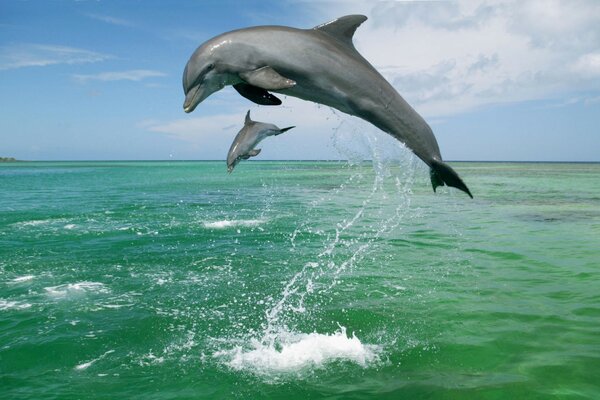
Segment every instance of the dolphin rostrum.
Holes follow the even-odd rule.
[[[226,32],[207,41],[197,48],[186,65],[183,75],[183,86],[185,94],[184,111],[188,113],[211,94],[231,84],[241,95],[258,104],[267,105],[278,105],[282,102],[270,92],[279,93],[326,105],[366,120],[403,143],[430,167],[430,175],[434,192],[438,186],[446,185],[458,188],[472,197],[470,191],[455,171],[442,160],[437,141],[430,127],[423,119],[355,48],[351,40],[356,30],[367,18],[362,15],[348,15],[310,29],[300,29],[282,26],[258,26]]]
[[[257,155],[262,151],[254,148],[264,139],[269,136],[275,136],[283,133],[295,127],[293,126],[281,129],[275,125],[251,120],[250,115],[250,111],[248,111],[245,118],[244,127],[239,131],[230,148],[227,157],[227,170],[231,173],[239,161],[248,159]]]

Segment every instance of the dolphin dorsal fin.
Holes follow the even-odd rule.
[[[317,26],[313,29],[324,32],[341,41],[353,47],[352,39],[356,30],[363,22],[367,20],[367,17],[363,15],[347,15]]]
[[[250,117],[250,111],[249,109],[246,115],[244,124],[247,125],[253,122]]]

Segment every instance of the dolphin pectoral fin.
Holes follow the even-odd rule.
[[[254,157],[258,155],[261,151],[261,149],[255,149],[251,150],[247,153],[239,157],[244,160],[248,160],[250,157]]]
[[[272,136],[275,136],[279,135],[281,134],[295,127],[296,126],[291,126],[289,127],[283,128],[277,133]]]
[[[353,47],[352,39],[356,30],[363,22],[367,20],[367,17],[363,15],[347,15],[326,23],[317,26],[313,29],[327,33],[340,41]]]
[[[258,155],[261,151],[261,149],[254,149],[252,150],[248,153],[249,157],[254,157]]]
[[[290,79],[284,77],[278,73],[273,68],[266,66],[255,70],[241,73],[239,75],[243,80],[252,85],[267,90],[274,90],[290,88],[296,85],[296,82]]]
[[[466,185],[455,171],[447,164],[441,161],[433,160],[430,165],[430,176],[434,192],[435,192],[437,187],[445,185],[457,188],[462,191],[468,194],[472,199],[473,197],[470,191]]]
[[[239,83],[233,86],[239,94],[251,101],[257,104],[262,105],[280,105],[282,104],[281,100],[264,89],[244,83]]]

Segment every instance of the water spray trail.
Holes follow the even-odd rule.
[[[334,249],[340,241],[340,234],[347,230],[349,228],[353,226],[355,222],[361,218],[366,208],[370,203],[372,199],[376,193],[379,187],[378,181],[378,177],[376,174],[372,187],[372,189],[368,197],[363,201],[361,206],[355,215],[347,222],[343,220],[343,224],[338,224],[336,228],[335,239],[327,247],[323,252],[318,255],[319,259],[325,255],[330,255]]]
[[[322,204],[330,201],[341,192],[346,189],[349,184],[354,183],[358,178],[357,184],[360,184],[364,175],[362,171],[352,172],[352,175],[336,188],[328,192],[328,194],[310,202],[311,209],[314,210]],[[293,248],[297,247],[296,246],[295,241],[298,234],[302,232],[306,229],[310,222],[311,218],[306,218],[294,231],[290,237],[290,242]]]
[[[376,206],[384,206],[374,200],[378,198],[386,199],[388,195],[384,188],[385,175],[389,176],[389,166],[384,162],[377,146],[377,137],[367,136],[372,159],[372,166],[375,173],[369,193],[352,217],[344,220],[336,225],[334,237],[328,236],[323,249],[317,256],[317,260],[327,257],[329,262],[315,261],[305,263],[300,271],[295,274],[282,290],[280,299],[265,313],[266,321],[262,343],[272,345],[276,342],[278,332],[288,329],[283,322],[289,316],[288,312],[296,313],[305,311],[304,300],[315,292],[314,285],[319,282],[322,286],[317,293],[324,294],[331,290],[339,281],[340,275],[345,271],[352,268],[366,256],[378,239],[397,228],[409,211],[411,191],[410,186],[414,178],[415,166],[411,165],[402,171],[402,179],[394,177],[394,194],[398,200],[390,216],[367,226],[368,230],[359,234],[357,239],[343,239],[343,235],[359,222],[366,219],[370,211],[381,217],[384,209]],[[313,204],[313,210],[326,199],[343,194],[347,185],[358,177],[362,177],[362,173],[355,173],[343,183],[329,194]],[[295,240],[297,235],[310,228],[308,220],[297,227],[291,237],[292,246],[295,247]],[[338,250],[343,251],[351,248],[349,255],[344,257],[344,261],[336,261],[335,257],[341,254]],[[324,285],[323,279],[330,279],[329,283]]]
[[[302,270],[295,274],[293,278],[287,283],[282,293],[281,299],[266,313],[267,321],[267,326],[262,341],[272,343],[275,338],[277,324],[279,321],[279,314],[284,311],[287,300],[299,290],[301,286],[294,287],[297,281],[306,275],[306,271],[310,268],[314,268],[320,264],[309,262],[304,264]],[[376,192],[379,186],[378,181],[380,179],[376,175],[371,190],[368,197],[362,203],[361,207],[349,222],[345,222],[345,225],[337,224],[335,238],[318,256],[320,258],[326,255],[331,255],[336,245],[340,243],[340,234],[347,230],[360,218]],[[311,273],[311,277],[308,282],[300,284],[310,288],[315,279],[319,278],[326,273],[321,269],[322,272],[318,274]],[[313,291],[308,289],[300,295],[300,300],[296,309],[300,310],[304,309],[303,302],[306,294]],[[289,304],[288,308],[293,307]]]

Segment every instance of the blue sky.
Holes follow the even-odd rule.
[[[355,118],[288,97],[282,107],[260,107],[242,98],[230,87],[209,97],[192,114],[184,114],[181,75],[190,54],[204,41],[224,31],[252,25],[276,24],[307,28],[346,14],[361,13],[370,17],[355,33],[355,46],[431,124],[446,160],[511,160],[600,161],[600,2],[594,0],[492,1],[445,2],[297,1],[1,1],[0,11],[0,155],[31,160],[195,159],[224,159],[231,142],[249,108],[254,119],[298,128],[263,144],[262,159],[327,159],[344,157],[335,145],[345,129],[384,136]]]

